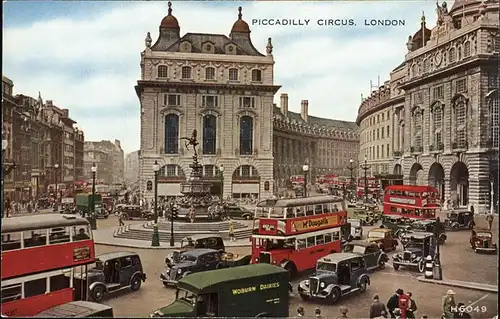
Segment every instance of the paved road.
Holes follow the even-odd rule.
[[[373,273],[371,277],[372,283],[365,294],[348,296],[335,305],[330,305],[323,302],[303,301],[297,296],[292,297],[290,307],[290,314],[294,315],[296,307],[303,306],[306,310],[306,314],[312,315],[316,306],[320,307],[325,317],[335,317],[339,315],[339,306],[344,305],[349,308],[349,314],[351,318],[358,318],[367,317],[372,295],[376,293],[385,301],[399,288],[412,292],[419,308],[419,315],[425,314],[432,318],[439,317],[440,313],[441,298],[449,287],[423,283],[416,280],[418,274],[407,271],[395,271],[389,266],[385,270]],[[135,293],[124,291],[103,302],[114,307],[116,316],[147,316],[158,308],[169,304],[174,299],[174,291],[164,287],[158,279],[160,273],[164,266],[164,259],[170,250],[127,249],[116,247],[96,245],[97,253],[102,253],[123,250],[135,250],[141,256],[148,279],[140,290]],[[493,284],[497,284],[497,257],[493,255],[477,255],[468,247],[469,231],[448,233],[448,240],[442,249],[443,274],[444,278]],[[485,306],[488,312],[473,314],[473,318],[490,318],[498,313],[497,295],[481,292],[455,288],[457,302],[472,303],[476,306]],[[108,220],[98,220],[98,227],[116,227],[117,223],[115,216],[111,216]],[[234,247],[228,249],[231,253],[242,254],[250,253],[250,247]],[[293,281],[294,290],[299,281],[308,276],[302,274],[302,278]],[[139,221],[133,221],[129,223],[142,223]],[[478,220],[478,225],[483,222]]]

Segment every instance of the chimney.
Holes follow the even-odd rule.
[[[308,100],[302,100],[301,103],[301,118],[306,122],[308,122]]]
[[[51,100],[47,100],[46,103],[47,105],[52,106],[53,106],[53,101]]]
[[[282,93],[280,97],[280,109],[283,115],[287,116],[288,114],[288,94],[286,93]]]

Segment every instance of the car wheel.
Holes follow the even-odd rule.
[[[423,259],[419,261],[418,266],[418,271],[421,273],[423,273],[425,269],[425,264]]]
[[[341,291],[339,287],[334,287],[331,292],[330,297],[332,303],[335,303],[340,299],[341,295]]]
[[[395,271],[399,270],[400,266],[399,264],[394,264],[393,262],[393,266],[394,270],[397,270]]]
[[[102,301],[102,300],[104,296],[105,291],[104,287],[100,286],[96,286],[91,292],[91,296],[93,301],[98,302]]]
[[[136,275],[137,276],[134,276],[131,282],[131,289],[132,291],[136,291],[136,290],[140,289],[142,283],[140,277]]]
[[[243,218],[246,220],[250,220],[251,218],[251,216],[249,215],[247,215]]]
[[[362,279],[359,285],[359,289],[361,293],[365,292],[367,288],[367,283],[365,279]]]
[[[384,269],[385,267],[385,260],[381,258],[378,265],[379,265],[379,269]]]

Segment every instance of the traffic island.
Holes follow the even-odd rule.
[[[416,279],[422,282],[448,286],[462,288],[475,290],[494,293],[498,293],[498,287],[495,285],[484,284],[472,282],[445,279],[441,280],[431,279],[427,279],[423,276],[420,276]]]

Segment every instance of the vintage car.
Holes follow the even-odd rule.
[[[227,218],[235,219],[239,219],[252,220],[254,217],[254,212],[244,207],[232,204],[233,205],[229,204],[230,205],[224,205],[224,209],[223,216]]]
[[[160,275],[160,279],[165,286],[175,286],[179,279],[183,278],[193,273],[201,272],[211,270],[234,267],[246,265],[250,264],[251,259],[251,255],[244,255],[240,256],[231,254],[222,253],[218,250],[202,248],[203,249],[195,249],[186,251],[180,254],[179,261],[165,266],[164,270]]]
[[[425,219],[421,220],[417,220],[413,221],[409,230],[403,230],[398,233],[398,237],[400,237],[404,234],[408,234],[412,232],[423,232],[434,233],[436,225],[436,220],[432,219]],[[438,229],[439,234],[437,239],[440,245],[444,244],[447,238],[445,229],[444,224],[440,223],[439,231]]]
[[[129,287],[134,291],[138,290],[146,279],[146,275],[143,271],[142,263],[138,254],[131,252],[113,252],[97,256],[95,260],[95,266],[88,271],[88,275],[82,274],[87,283],[90,298],[95,302],[99,302],[103,299],[104,295],[120,289]]]
[[[333,303],[337,302],[341,297],[357,291],[361,292],[365,292],[370,281],[365,264],[364,258],[352,253],[334,253],[321,258],[317,261],[315,273],[309,279],[301,281],[298,286],[298,293],[304,301],[313,298],[327,300]]]
[[[497,253],[497,246],[494,241],[493,236],[491,231],[486,229],[477,228],[472,230],[470,241],[471,246],[477,254],[482,252],[489,253]]]
[[[368,271],[377,269],[381,269],[385,268],[385,263],[389,261],[387,254],[380,249],[379,245],[373,242],[363,241],[353,241],[343,246],[343,251],[346,252],[357,254],[363,257],[365,262],[366,268]]]
[[[425,258],[430,255],[433,259],[435,253],[436,241],[433,233],[421,232],[414,232],[412,233],[406,234],[401,237],[401,241],[404,247],[404,251],[393,256],[393,267],[396,271],[402,266],[408,268],[415,268],[422,273],[425,269]]]
[[[97,303],[79,300],[81,301],[73,301],[56,306],[45,310],[32,317],[37,318],[47,318],[70,317],[91,317],[110,318],[114,318],[113,312],[113,308],[109,306]]]
[[[353,239],[361,239],[363,234],[362,221],[359,219],[348,219],[348,222],[351,226],[351,231],[350,233]]]
[[[447,216],[444,222],[446,230],[456,230],[469,229],[473,229],[475,225],[474,217],[473,213],[467,210],[454,210],[446,214]]]
[[[179,263],[180,254],[183,252],[194,249],[205,248],[217,250],[221,252],[221,253],[225,251],[225,247],[223,239],[220,235],[202,234],[204,235],[198,235],[187,237],[181,239],[181,248],[176,250],[168,255],[165,261],[166,265],[170,265],[173,263]]]
[[[122,217],[126,220],[135,219],[146,219],[151,220],[154,218],[154,214],[150,211],[144,210],[141,206],[137,205],[118,205],[117,208],[117,212],[119,213],[123,213]]]
[[[382,218],[382,226],[390,229],[396,234],[402,230],[407,230],[411,228],[411,221],[409,218],[397,215],[383,215]]]
[[[385,252],[386,251],[395,251],[398,244],[398,238],[393,234],[392,230],[388,228],[374,228],[368,231],[366,240],[370,242],[376,243],[379,247],[381,249]]]

